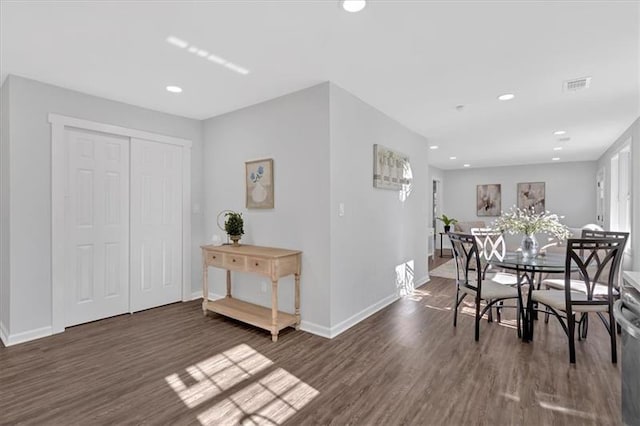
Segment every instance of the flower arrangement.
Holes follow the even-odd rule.
[[[502,232],[508,232],[511,234],[521,233],[527,235],[533,235],[537,233],[546,233],[554,236],[559,240],[565,240],[571,235],[568,227],[560,223],[558,215],[552,214],[548,211],[544,211],[540,213],[536,213],[534,208],[526,209],[519,209],[514,206],[507,213],[503,212],[501,216],[492,223],[493,228],[498,229]]]
[[[264,172],[264,168],[263,166],[259,166],[256,172],[251,172],[250,177],[251,180],[254,184],[258,182],[263,176]]]

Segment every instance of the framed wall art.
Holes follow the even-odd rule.
[[[477,216],[499,216],[501,213],[501,184],[486,184],[484,185],[477,185]]]
[[[528,210],[533,209],[537,213],[541,213],[545,211],[545,182],[528,182],[524,183],[518,183],[517,188],[517,208]]]
[[[273,159],[263,159],[261,160],[250,161],[245,163],[246,180],[246,207],[249,209],[265,209],[274,208],[274,189],[273,166]]]
[[[409,157],[406,155],[390,149],[384,146],[378,144],[374,144],[374,149],[373,158],[374,162],[373,167],[373,186],[377,188],[396,190],[401,190],[403,186],[411,183],[411,177]]]

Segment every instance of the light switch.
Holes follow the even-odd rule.
[[[345,212],[345,208],[344,203],[339,203],[339,215],[340,217],[344,216]]]

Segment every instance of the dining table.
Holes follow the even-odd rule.
[[[528,312],[525,307],[522,289],[524,285],[528,285],[527,301],[530,297],[534,288],[539,289],[543,274],[559,274],[565,272],[566,264],[566,253],[545,253],[539,254],[533,257],[529,256],[525,256],[520,252],[508,252],[501,258],[493,258],[488,262],[494,268],[501,268],[507,270],[516,271],[518,294],[520,310],[519,314],[522,320],[522,340],[526,342],[530,341],[532,336],[534,316],[533,312]]]

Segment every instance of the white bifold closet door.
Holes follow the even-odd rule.
[[[65,325],[69,326],[121,314],[129,311],[129,138],[120,137],[76,129],[66,129],[67,183],[65,187],[65,267],[66,273],[65,294]]]
[[[131,269],[130,273],[131,299],[131,311],[133,312],[182,300],[182,149],[178,146],[142,140],[133,138],[131,142]]]

